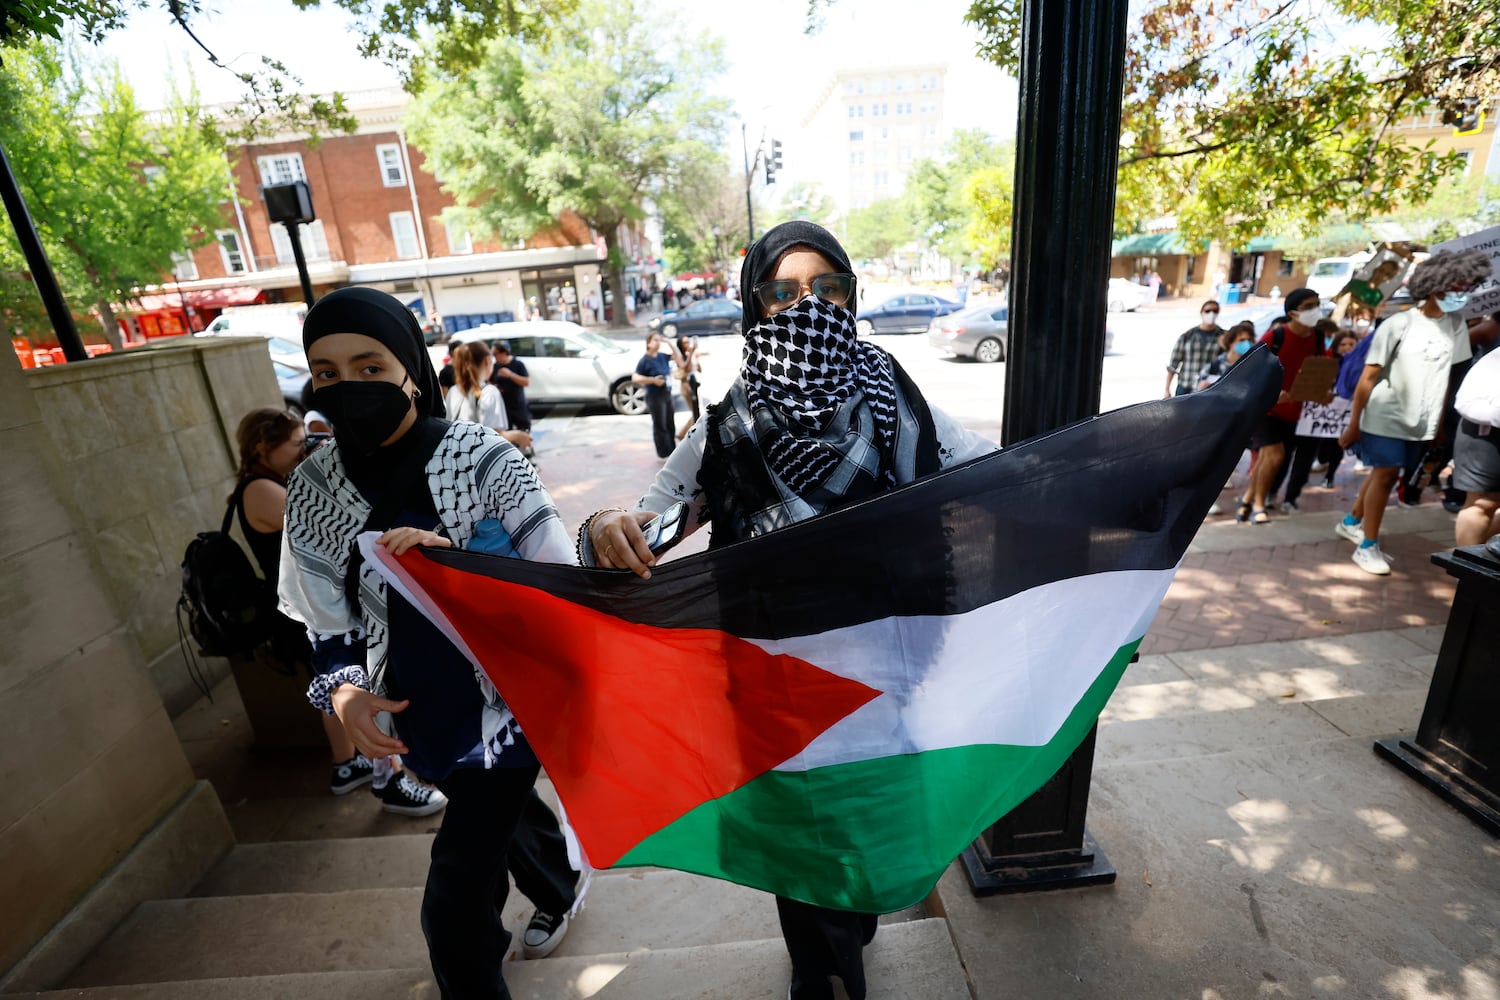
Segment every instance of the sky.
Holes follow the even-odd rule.
[[[772,135],[798,126],[834,71],[854,67],[946,62],[948,66],[946,103],[950,128],[980,128],[1001,138],[1015,135],[1017,98],[1015,81],[974,55],[978,35],[961,22],[970,0],[838,0],[826,14],[822,31],[810,37],[804,33],[807,0],[758,0],[728,17],[722,4],[652,6],[690,37],[705,32],[725,39],[727,71],[714,89],[735,103],[726,149],[732,162],[740,161],[739,124],[745,122],[753,146],[763,127]],[[348,15],[332,6],[299,12],[289,0],[221,0],[221,9],[194,22],[196,34],[225,62],[235,68],[256,69],[261,54],[279,58],[310,92],[349,91],[398,85],[396,73],[380,62],[360,59]],[[233,101],[240,86],[231,74],[214,66],[159,6],[133,15],[127,27],[111,36],[98,52],[119,61],[144,107],[161,106],[168,92],[169,69],[190,67],[203,101],[210,103]],[[787,162],[784,180],[797,181],[796,164]]]

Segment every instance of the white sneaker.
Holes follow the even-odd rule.
[[[1335,524],[1335,533],[1359,546],[1365,539],[1362,524],[1351,525],[1341,520]]]
[[[438,789],[416,782],[404,770],[399,777],[390,781],[384,788],[375,791],[376,796],[382,800],[384,811],[400,815],[415,817],[429,816],[443,809],[447,803],[446,797]]]
[[[1352,559],[1355,564],[1365,571],[1375,575],[1389,575],[1391,571],[1389,564],[1381,552],[1378,544],[1357,547],[1354,551]]]

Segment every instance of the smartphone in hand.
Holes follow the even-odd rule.
[[[689,511],[688,503],[679,502],[674,504],[665,512],[643,525],[642,530],[651,552],[658,555],[668,550],[680,542],[685,536],[688,523]]]

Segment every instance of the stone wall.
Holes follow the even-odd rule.
[[[195,533],[219,527],[233,482],[236,460],[233,432],[243,414],[258,406],[283,406],[264,342],[257,338],[211,338],[103,357],[84,365],[62,365],[26,373],[71,507],[97,556],[103,589],[126,626],[170,715],[176,715],[199,696],[179,649],[175,607],[181,588],[181,559]],[[205,662],[210,684],[228,674],[223,660]]]
[[[228,435],[244,410],[280,401],[263,341],[198,342],[23,374],[12,354],[0,360],[0,574],[9,584],[0,613],[0,700],[6,733],[0,772],[0,974],[15,964],[193,788],[193,777],[171,723],[169,707],[194,693],[181,667],[148,669],[177,658],[174,616],[183,547],[195,532],[219,522],[233,471]]]

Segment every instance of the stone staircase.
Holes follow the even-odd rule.
[[[217,689],[213,705],[202,704],[178,723],[199,774],[214,778],[239,842],[187,897],[143,902],[52,992],[21,995],[37,997],[263,1000],[300,998],[408,1000],[437,997],[418,920],[435,817],[421,821],[388,816],[363,791],[336,799],[326,793],[326,767],[317,753],[271,762],[253,759],[238,775],[213,772],[226,761],[226,748],[243,750],[248,730],[235,713],[233,686]],[[516,1000],[639,1000],[780,998],[784,996],[791,972],[769,894],[662,868],[596,872],[585,905],[560,947],[545,960],[507,962],[505,977]],[[866,953],[872,1000],[969,1000],[971,993],[945,921],[920,906],[882,918],[885,925]],[[526,898],[513,890],[503,919],[518,939],[533,909]],[[204,734],[217,750],[194,745],[194,734]],[[538,788],[550,801],[555,793],[544,779]]]

